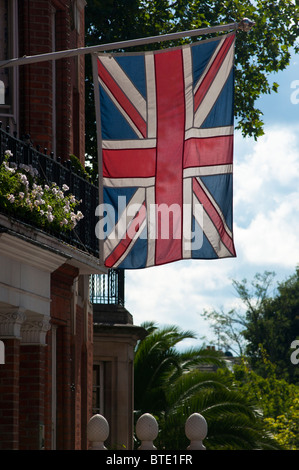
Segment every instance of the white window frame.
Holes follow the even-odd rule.
[[[11,103],[8,105],[4,104],[0,105],[0,120],[6,120],[11,127],[18,132],[19,101],[18,97],[19,83],[19,70],[18,66],[11,67],[11,89],[12,87],[11,96]],[[11,57],[8,58],[17,58],[19,52],[18,43],[19,39],[18,30],[18,0],[10,0],[8,3],[9,10],[8,17],[9,24],[8,25],[9,33],[10,49],[9,47]]]
[[[98,383],[93,383],[93,391],[98,391],[97,394],[99,398],[98,405],[99,406],[92,410],[94,411],[92,412],[102,414],[104,413],[104,362],[106,361],[99,361],[95,363],[94,362],[94,366],[98,368],[99,375],[98,372],[96,375],[99,380]]]

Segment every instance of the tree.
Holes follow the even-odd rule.
[[[158,421],[160,432],[155,444],[158,449],[177,450],[186,449],[188,444],[184,431],[185,421],[193,412],[200,412],[208,422],[208,435],[203,444],[209,449],[252,449],[279,448],[269,436],[259,415],[248,401],[245,394],[241,394],[232,386],[232,382],[225,374],[221,373],[221,368],[215,372],[200,372],[199,364],[209,362],[219,367],[224,366],[218,352],[201,348],[178,351],[176,347],[180,342],[187,338],[195,338],[194,333],[181,330],[177,327],[172,325],[161,328],[152,323],[141,325],[149,331],[148,336],[137,344],[134,362],[135,402],[136,418],[146,412],[153,414]]]
[[[135,353],[134,363],[135,409],[136,417],[150,410],[153,414],[158,415],[165,411],[165,407],[166,397],[168,392],[165,388],[165,381],[174,381],[183,374],[191,369],[196,365],[203,363],[211,363],[219,366],[223,364],[217,352],[206,350],[202,348],[191,348],[184,351],[178,351],[175,347],[185,339],[195,339],[196,335],[190,330],[184,331],[175,325],[158,328],[156,324],[152,322],[147,322],[142,325],[149,333],[147,337],[138,343]]]
[[[245,338],[246,332],[250,326],[249,319],[254,324],[256,320],[257,312],[265,301],[269,296],[269,290],[272,285],[275,276],[274,272],[265,271],[263,274],[257,273],[249,284],[246,278],[240,282],[235,280],[232,281],[232,284],[241,301],[241,306],[232,308],[227,313],[224,309],[216,310],[204,310],[202,316],[208,320],[217,340],[218,348],[223,350],[232,352],[236,356],[242,356],[246,353],[247,343]]]
[[[239,364],[234,366],[233,373],[230,373],[233,381],[241,392],[245,394],[259,409],[262,414],[266,427],[276,441],[284,448],[288,450],[299,450],[299,387],[288,383],[283,379],[278,379],[276,373],[276,366],[270,362],[265,351],[261,347],[261,354],[263,358],[264,368],[266,371],[266,379],[260,376],[250,368],[245,359]]]
[[[299,372],[298,367],[292,363],[291,358],[292,351],[291,346],[293,341],[299,338],[299,269],[297,268],[295,273],[284,282],[278,284],[277,293],[273,298],[264,298],[261,304],[247,311],[247,328],[244,332],[244,336],[248,343],[246,352],[251,361],[252,366],[261,374],[265,373],[263,359],[260,352],[261,351],[260,344],[267,353],[271,362],[277,366],[277,376],[283,378],[292,383],[299,384]]]
[[[216,335],[221,330],[218,336],[221,347],[229,346],[238,355],[243,355],[247,356],[254,370],[260,374],[266,376],[266,371],[261,351],[266,350],[270,361],[277,366],[276,375],[292,383],[299,383],[299,369],[291,362],[292,348],[292,343],[299,338],[299,269],[285,281],[277,284],[276,288],[271,291],[275,273],[266,271],[262,274],[257,273],[250,283],[245,279],[240,282],[234,280],[233,285],[242,303],[242,307],[238,309],[232,309],[228,312],[214,310],[203,312],[203,316],[209,320]]]
[[[86,13],[86,45],[103,44],[140,37],[144,37],[241,21],[242,17],[248,17],[257,23],[249,34],[238,30],[236,45],[235,64],[235,108],[236,126],[244,136],[252,136],[256,139],[263,134],[262,112],[255,104],[261,95],[277,92],[278,84],[270,81],[270,74],[285,69],[289,63],[291,50],[298,52],[299,48],[297,41],[299,34],[298,1],[288,0],[258,0],[254,2],[247,0],[219,0],[215,1],[191,0],[87,0]],[[87,156],[95,163],[97,155],[92,75],[89,56],[86,60],[86,146]],[[169,42],[151,45],[150,48],[159,48],[178,44]]]
[[[88,0],[85,10],[85,28],[86,32],[85,39],[86,46],[110,43],[122,40],[132,39],[138,36],[138,28],[140,23],[139,0]],[[85,119],[86,131],[86,159],[92,165],[93,169],[92,173],[93,179],[97,178],[98,171],[97,166],[97,143],[95,119],[95,111],[93,85],[91,57],[88,54],[85,61],[86,65],[86,84],[85,89],[86,101],[86,115]]]

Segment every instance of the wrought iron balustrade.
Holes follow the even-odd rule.
[[[99,275],[97,274],[90,276],[90,301],[94,304],[115,304],[119,305],[124,306],[124,300],[125,296],[124,289],[124,270],[110,269],[107,274],[103,274]]]
[[[68,232],[61,232],[52,235],[96,257],[99,257],[99,241],[96,236],[95,229],[97,221],[94,213],[99,202],[98,187],[90,182],[88,178],[75,172],[70,161],[62,162],[59,158],[55,158],[52,153],[48,154],[46,150],[42,152],[35,148],[28,142],[18,139],[15,135],[11,135],[8,128],[3,130],[0,122],[0,158],[2,162],[6,150],[10,150],[13,155],[9,160],[19,164],[31,165],[38,170],[39,176],[46,185],[55,182],[60,188],[65,184],[69,187],[69,191],[81,202],[79,209],[83,214],[84,218],[78,222],[75,228]]]

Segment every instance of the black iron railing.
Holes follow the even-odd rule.
[[[80,205],[79,210],[83,213],[84,217],[71,231],[51,234],[58,238],[96,257],[99,257],[99,241],[96,236],[95,229],[97,222],[95,212],[99,199],[97,185],[92,184],[87,176],[77,174],[72,166],[71,161],[61,162],[59,158],[54,158],[53,153],[41,152],[38,148],[34,148],[30,143],[19,139],[15,135],[11,135],[8,128],[3,130],[0,122],[0,157],[2,162],[6,150],[10,150],[12,153],[10,160],[18,164],[31,165],[38,170],[39,176],[46,184],[56,183],[61,188],[65,183],[69,188],[70,193],[74,195],[76,199],[82,201]]]
[[[124,306],[125,301],[124,300],[125,295],[124,290],[124,270],[110,269],[107,275],[94,275],[90,276],[90,301],[94,304],[116,304]]]
[[[97,221],[95,214],[99,199],[98,189],[97,185],[92,184],[88,178],[82,174],[77,174],[70,160],[62,162],[51,153],[41,152],[38,147],[34,148],[29,141],[17,139],[16,135],[11,135],[7,127],[5,131],[0,123],[0,162],[2,162],[6,150],[10,150],[12,154],[10,161],[19,164],[31,165],[38,170],[39,176],[45,183],[50,184],[55,182],[61,189],[65,183],[69,188],[70,193],[74,195],[77,199],[82,201],[79,208],[84,215],[83,220],[79,221],[75,228],[68,232],[48,233],[98,258],[99,256],[99,241],[96,236],[95,229]],[[124,271],[112,269],[107,274],[97,275],[90,275],[90,299],[92,303],[101,304],[116,304],[124,306]],[[0,212],[6,212],[0,208]],[[28,224],[28,220],[22,221]]]

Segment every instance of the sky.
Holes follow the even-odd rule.
[[[185,330],[192,330],[197,336],[196,340],[183,342],[182,347],[203,345],[203,343],[217,346],[210,324],[201,316],[204,310],[228,310],[241,304],[232,284],[232,280],[240,281],[245,278],[250,282],[256,273],[275,272],[275,284],[285,280],[293,274],[299,262],[299,86],[299,57],[293,55],[288,68],[272,76],[273,80],[279,83],[279,92],[261,97],[257,106],[263,111],[264,128],[265,134],[256,141],[252,138],[243,138],[239,132],[235,131],[234,154],[234,186],[233,195],[234,231],[234,241],[237,254],[236,258],[213,260],[186,260],[160,266],[125,272],[125,308],[132,314],[135,325],[140,325],[145,321],[154,321],[160,326],[174,324]]]

